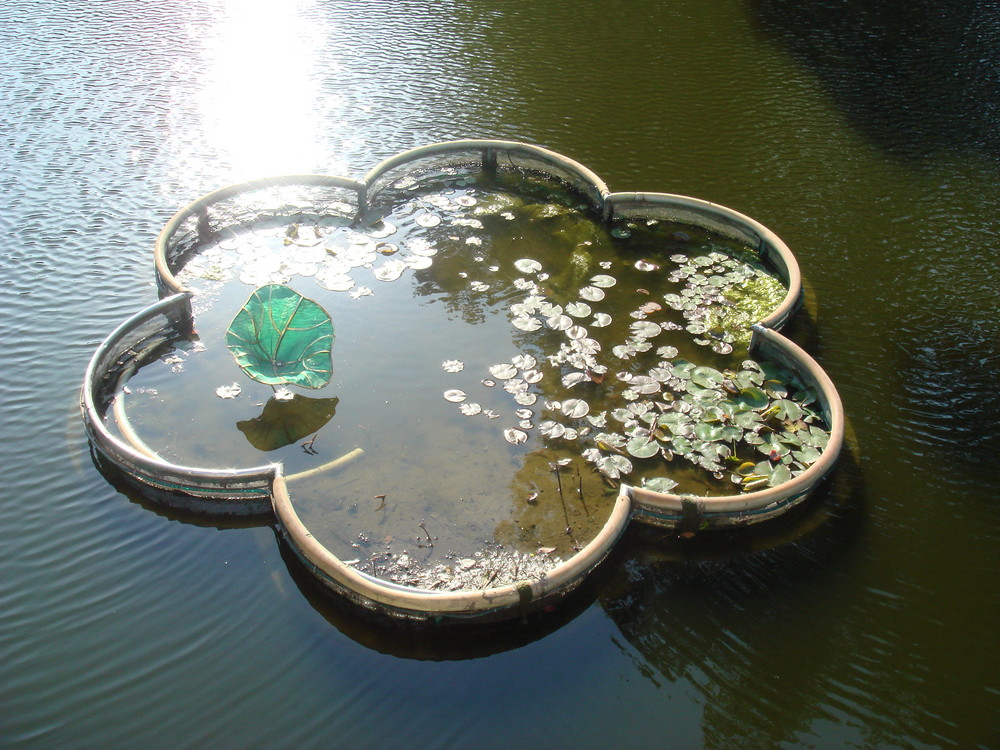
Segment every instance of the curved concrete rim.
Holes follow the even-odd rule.
[[[180,209],[170,218],[160,231],[154,246],[154,261],[155,271],[160,288],[171,294],[189,291],[178,282],[170,269],[167,259],[167,249],[174,234],[185,220],[202,213],[210,206],[237,194],[265,188],[291,184],[339,187],[355,191],[359,197],[363,195],[365,188],[364,183],[347,177],[315,174],[295,174],[261,178],[232,184],[203,195]]]
[[[767,328],[778,329],[800,307],[802,296],[802,276],[797,260],[785,242],[774,232],[753,218],[720,204],[688,196],[658,192],[615,192],[607,196],[610,217],[614,218],[629,206],[680,206],[711,215],[724,217],[756,235],[760,244],[758,250],[767,255],[767,260],[782,273],[788,289],[782,302],[759,323]]]
[[[611,514],[599,533],[575,555],[555,566],[540,577],[498,587],[450,592],[435,591],[404,586],[363,573],[342,561],[312,535],[296,513],[283,479],[278,478],[273,485],[272,501],[275,515],[296,552],[334,582],[368,600],[401,612],[435,616],[484,613],[502,609],[526,606],[551,595],[567,592],[581,582],[608,554],[624,531],[631,516],[631,500],[622,494],[617,498]]]
[[[844,441],[845,419],[841,399],[830,378],[814,359],[800,347],[781,334],[758,324],[754,331],[754,345],[760,347],[765,342],[784,351],[802,368],[800,373],[806,376],[816,388],[830,428],[830,438],[819,459],[800,474],[788,481],[777,486],[736,495],[709,497],[697,497],[655,492],[642,488],[623,486],[623,494],[627,494],[636,501],[641,511],[656,514],[681,517],[685,504],[696,500],[700,510],[706,514],[744,514],[795,501],[811,491],[833,468],[839,456]]]

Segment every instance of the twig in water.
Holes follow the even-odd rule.
[[[585,501],[584,496],[582,482],[582,475],[579,470],[579,466],[577,463],[578,488],[578,492],[580,501],[587,516],[590,517],[590,513]]]
[[[421,548],[428,547],[433,549],[433,541],[431,536],[427,530],[425,526],[425,522],[422,520],[418,525],[424,532],[427,537],[427,543],[426,545],[421,542],[417,545]]]
[[[319,453],[314,449],[313,445],[318,435],[318,433],[310,439],[300,444],[305,452],[311,455],[316,455]]]
[[[386,494],[375,495],[375,498],[381,501],[379,506],[375,510],[377,511],[382,510],[385,506],[385,502]]]
[[[565,531],[568,536],[572,534],[567,508],[564,497],[561,479],[560,467],[558,463],[550,463],[550,467],[555,473],[557,480],[557,485],[566,523],[566,527]]]

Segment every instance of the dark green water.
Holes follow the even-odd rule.
[[[5,520],[0,530],[0,747],[267,747],[474,746],[493,747],[995,747],[1000,740],[997,460],[1000,349],[998,244],[1000,17],[995,3],[916,3],[885,13],[858,2],[567,3],[290,3],[271,9],[253,3],[14,2],[0,8],[0,303],[4,323],[0,391]],[[397,632],[370,626],[315,595],[267,528],[221,529],[164,513],[115,491],[90,460],[76,405],[83,370],[96,344],[125,317],[153,300],[151,250],[157,231],[178,206],[220,185],[266,174],[318,171],[359,177],[382,158],[423,143],[470,136],[518,139],[544,145],[588,165],[615,190],[660,190],[710,199],[749,214],[777,232],[797,253],[809,291],[807,311],[789,332],[822,363],[839,388],[857,441],[823,496],[793,519],[750,535],[680,542],[636,533],[569,611],[534,628],[464,638]]]

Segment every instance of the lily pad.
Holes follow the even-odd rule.
[[[648,436],[637,436],[629,440],[625,447],[626,451],[634,457],[642,459],[649,458],[657,455],[660,451],[660,445],[658,441]]]
[[[589,405],[584,401],[580,399],[567,399],[561,403],[561,411],[567,416],[573,418],[581,418],[585,416],[589,413],[590,409]]]
[[[646,489],[656,492],[666,493],[669,492],[677,486],[678,482],[672,479],[665,477],[655,477],[653,478],[644,479],[641,486]]]

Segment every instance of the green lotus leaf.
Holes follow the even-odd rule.
[[[783,431],[776,434],[777,439],[782,443],[795,449],[801,447],[803,443],[802,437],[799,433],[790,431]]]
[[[758,412],[748,410],[734,412],[732,419],[733,423],[744,430],[750,430],[762,423],[762,419]]]
[[[672,440],[673,451],[675,454],[683,456],[688,456],[693,450],[691,439],[678,435]]]
[[[783,382],[776,380],[767,380],[762,383],[762,386],[769,395],[774,398],[785,399],[788,395],[788,388]]]
[[[757,448],[761,452],[767,455],[780,458],[789,454],[791,450],[789,446],[785,444],[774,434],[769,434]]]
[[[804,406],[815,402],[818,400],[818,396],[816,392],[813,388],[804,388],[796,393],[796,400]]]
[[[617,479],[623,474],[627,474],[631,473],[633,469],[633,464],[624,456],[616,454],[600,458],[596,463],[598,470],[603,474],[611,479]]]
[[[611,411],[611,416],[618,421],[624,423],[635,417],[633,413],[624,408],[617,408]]]
[[[694,426],[695,433],[698,438],[705,441],[713,442],[721,438],[724,429],[721,426],[704,422],[700,422]]]
[[[253,379],[269,385],[289,384],[314,389],[328,385],[332,376],[332,361],[333,325],[330,317],[321,306],[287,286],[270,284],[256,290],[237,314],[227,330],[226,343],[240,367]]]
[[[802,440],[804,444],[817,449],[825,448],[829,440],[829,432],[815,425],[810,425],[807,435],[803,433]]]
[[[719,437],[719,440],[729,442],[740,439],[743,435],[743,431],[740,427],[732,425],[726,425],[722,427]]]
[[[777,415],[780,420],[799,420],[803,415],[803,411],[800,405],[794,401],[787,399],[780,399],[774,402],[773,406],[777,408]]]
[[[694,364],[687,360],[683,359],[676,359],[673,363],[674,374],[675,376],[684,380],[689,380],[692,376],[692,371],[697,368]]]
[[[816,462],[820,458],[821,454],[816,448],[809,446],[805,446],[800,450],[792,452],[793,457],[803,465],[808,466]]]
[[[760,369],[764,376],[766,381],[777,381],[794,385],[797,381],[791,372],[782,366],[774,362],[767,361],[757,362]]]
[[[709,388],[689,387],[688,392],[684,399],[694,404],[698,404],[701,406],[707,406],[718,403],[723,397],[723,392]]]
[[[760,386],[764,381],[764,377],[762,373],[756,370],[745,369],[736,374],[733,380],[741,389],[756,386]]]

